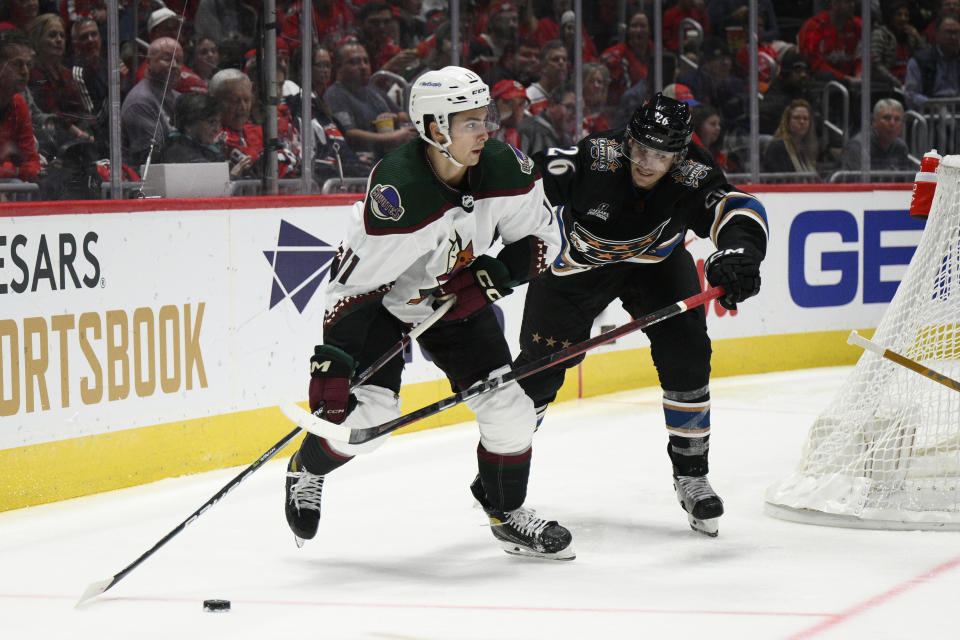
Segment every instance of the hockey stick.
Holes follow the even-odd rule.
[[[955,391],[960,392],[960,382],[922,365],[915,361],[883,347],[861,336],[854,329],[847,339],[848,344],[855,344],[916,372]]]
[[[244,470],[225,485],[199,508],[162,538],[151,548],[111,578],[95,582],[89,585],[75,606],[79,607],[89,600],[107,591],[170,540],[181,532],[247,478],[273,457],[298,435],[301,430],[299,426],[275,444]],[[386,363],[403,351],[405,347],[439,320],[456,303],[456,296],[447,299],[426,319],[407,333],[385,353],[356,377],[351,385],[351,391],[367,380]]]
[[[475,397],[531,375],[628,334],[655,324],[724,295],[726,291],[721,287],[713,287],[701,293],[650,313],[602,334],[562,349],[511,371],[479,381],[467,389],[410,413],[380,425],[364,428],[353,428],[325,421],[305,411],[292,402],[281,404],[280,408],[287,417],[301,428],[318,436],[341,442],[360,444],[385,435],[407,425],[436,414]]]

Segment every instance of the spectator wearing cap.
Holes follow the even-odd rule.
[[[549,41],[560,39],[560,27],[563,14],[572,9],[572,0],[551,0],[550,5],[551,8],[549,14],[539,19],[537,25],[534,37],[538,45],[542,47]]]
[[[0,30],[15,29],[19,29],[21,32],[26,33],[28,24],[39,15],[39,4],[38,0],[6,0],[0,4]]]
[[[606,66],[597,62],[590,62],[582,64],[583,116],[581,137],[610,129],[607,96],[610,80],[609,72]]]
[[[960,52],[960,16],[947,14],[937,17],[936,42],[934,46],[919,50],[910,59],[907,66],[904,87],[908,102],[912,107],[921,108],[929,98],[944,97],[955,97],[960,95],[960,66],[958,66],[958,52]]]
[[[917,50],[927,47],[926,41],[910,22],[910,4],[905,0],[892,0],[883,6],[884,21],[872,30],[870,47],[871,51],[871,67],[873,79],[895,89],[901,89],[905,80],[908,61]]]
[[[575,47],[575,29],[576,17],[573,11],[566,11],[561,18],[560,39],[564,44],[568,53],[568,59],[574,59]],[[588,34],[583,34],[582,39],[582,60],[585,62],[592,62],[597,61],[598,57],[597,50],[594,41]]]
[[[27,31],[35,53],[35,60],[29,84],[29,88],[37,109],[45,115],[47,124],[53,124],[57,132],[53,143],[58,147],[74,139],[92,139],[94,119],[84,104],[71,70],[63,64],[66,45],[66,36],[62,19],[56,14],[49,13],[40,15],[29,24]],[[47,153],[56,153],[56,149],[49,149]]]
[[[211,38],[223,48],[224,43],[231,41],[238,41],[240,50],[245,51],[256,43],[259,14],[262,9],[262,0],[199,0],[194,19],[194,30],[199,36]],[[277,13],[285,38],[287,34],[286,18],[295,10],[297,18],[300,14],[299,1],[290,6],[288,14],[282,14],[278,7]],[[319,6],[332,0],[315,0],[313,4],[315,17]],[[299,31],[295,30],[296,35],[295,42],[299,45]],[[296,29],[300,28],[298,20]],[[349,19],[352,23],[352,13]]]
[[[161,37],[172,39],[179,42],[182,38],[180,31],[182,18],[168,8],[161,8],[151,13],[148,22],[148,38],[150,43]],[[171,75],[171,82],[179,93],[206,93],[208,89],[206,81],[197,73],[181,62],[176,74]],[[146,72],[147,62],[146,59],[138,69],[136,76],[137,81],[143,80]]]
[[[17,29],[0,31],[0,180],[32,182],[37,180],[41,167],[34,138],[33,126],[29,109],[23,96],[28,84],[33,55],[29,42]]]
[[[686,85],[675,83],[664,87],[663,91],[663,95],[686,103],[692,108],[702,104],[696,100],[692,92]]]
[[[552,93],[566,85],[569,68],[566,49],[560,40],[553,40],[544,45],[540,54],[540,79],[527,87],[527,94],[531,104],[529,109],[531,114],[535,115],[545,108]]]
[[[871,125],[867,134],[862,130],[850,139],[844,147],[841,162],[844,170],[860,170],[861,150],[865,136],[870,135],[870,169],[880,171],[908,171],[917,169],[917,165],[909,159],[907,146],[900,136],[902,129],[903,106],[895,99],[879,99],[873,108]]]
[[[746,102],[747,90],[744,80],[732,74],[732,58],[724,41],[718,38],[706,38],[701,48],[701,61],[698,68],[677,77],[677,82],[688,86],[695,97],[700,102],[712,105],[717,108],[728,130],[741,132],[748,126]]]
[[[74,24],[82,18],[89,18],[94,20],[98,24],[105,24],[107,17],[107,5],[106,0],[62,0],[60,3],[60,15],[68,29],[72,30]]]
[[[707,3],[706,8],[712,29],[716,35],[722,36],[728,28],[740,28],[748,18],[749,10],[749,0],[711,0]],[[764,26],[759,31],[761,40],[772,42],[780,39],[780,34],[772,0],[758,0],[758,18],[762,18]]]
[[[759,133],[767,135],[773,134],[781,123],[783,113],[787,106],[796,100],[804,100],[813,105],[813,95],[810,89],[810,69],[809,64],[796,48],[790,48],[783,51],[780,58],[778,74],[764,94],[764,98],[759,107]]]
[[[703,0],[678,0],[674,6],[664,12],[662,17],[663,33],[663,43],[664,49],[674,52],[679,50],[678,32],[682,21],[689,19],[696,21],[701,26],[705,37],[710,36],[712,32],[710,19],[704,6]],[[685,37],[685,49],[689,49],[696,44],[690,41]]]
[[[651,39],[650,20],[644,11],[637,11],[628,19],[625,42],[611,46],[601,54],[601,60],[608,68],[611,78],[609,100],[611,104],[617,104],[625,91],[638,83],[646,81],[653,56],[653,43]]]
[[[334,53],[334,66],[336,81],[326,90],[325,99],[348,141],[364,160],[375,160],[382,156],[386,151],[418,136],[415,128],[403,125],[409,122],[409,117],[382,91],[367,84],[371,75],[369,59],[363,45],[355,41],[348,41],[338,46]],[[383,123],[392,121],[390,127]]]
[[[738,160],[726,154],[723,147],[723,126],[721,116],[718,110],[710,104],[700,104],[692,109],[691,121],[693,128],[692,141],[710,154],[713,159],[715,166],[725,172],[738,171],[740,167]]]
[[[817,13],[803,24],[798,35],[799,51],[809,60],[814,77],[822,81],[841,80],[850,83],[859,83],[862,63],[859,48],[861,33],[861,19],[854,14],[855,0],[830,0],[829,9]]]
[[[502,79],[492,89],[491,96],[496,102],[497,109],[501,119],[500,128],[490,136],[507,143],[519,149],[521,146],[519,134],[516,129],[526,116],[526,110],[529,104],[525,88],[517,80]]]
[[[818,169],[817,162],[819,154],[817,138],[812,125],[813,110],[809,102],[803,99],[797,99],[790,102],[782,112],[780,121],[772,138],[763,151],[761,167],[764,172],[777,173],[816,173]]]
[[[572,90],[560,87],[550,94],[545,108],[535,115],[524,118],[517,128],[520,139],[520,149],[529,155],[554,147],[566,147],[576,142],[577,125],[575,113],[577,100],[576,95]]]
[[[121,127],[124,163],[137,168],[146,161],[153,148],[160,146],[172,130],[173,108],[180,94],[167,82],[168,76],[176,77],[183,59],[183,48],[172,38],[159,38],[150,43],[147,54],[145,77],[133,87],[124,100],[121,109]]]
[[[491,68],[483,78],[485,83],[492,87],[503,79],[515,80],[525,87],[538,79],[539,56],[540,50],[533,41],[519,40],[515,46],[506,48],[498,63]]]
[[[485,76],[500,60],[507,48],[515,50],[518,39],[519,12],[515,3],[508,0],[501,0],[490,5],[489,16],[484,32],[470,42],[468,57],[469,67],[481,76]]]

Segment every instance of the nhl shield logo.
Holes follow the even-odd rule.
[[[471,194],[466,194],[462,196],[461,205],[463,209],[469,212],[473,210],[474,204],[474,198]]]
[[[377,184],[370,192],[370,209],[374,216],[380,219],[396,221],[400,219],[404,212],[404,209],[401,204],[401,198],[397,189],[391,185],[381,185]]]

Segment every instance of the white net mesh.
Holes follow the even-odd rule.
[[[767,491],[767,512],[791,520],[842,526],[900,529],[960,529],[960,393],[867,350],[831,403],[812,426],[796,472]],[[921,241],[904,277],[872,340],[876,343],[955,380],[960,380],[960,156],[947,156],[940,164],[935,198]]]

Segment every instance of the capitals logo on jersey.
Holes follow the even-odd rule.
[[[701,163],[689,159],[678,164],[673,170],[672,175],[676,182],[695,189],[699,187],[700,181],[704,179],[709,175],[710,167]]]
[[[591,233],[578,223],[574,223],[574,227],[569,236],[571,246],[579,252],[588,263],[596,265],[612,262],[617,262],[634,258],[648,252],[654,248],[669,220],[666,220],[649,233],[641,237],[623,241],[604,239]]]
[[[614,171],[621,167],[619,160],[621,153],[621,144],[615,140],[600,137],[590,139],[590,155],[594,159],[590,167],[591,170],[602,172],[605,171]]]
[[[374,216],[380,219],[396,221],[400,219],[404,212],[399,192],[393,185],[380,185],[378,184],[370,190],[370,208]]]

